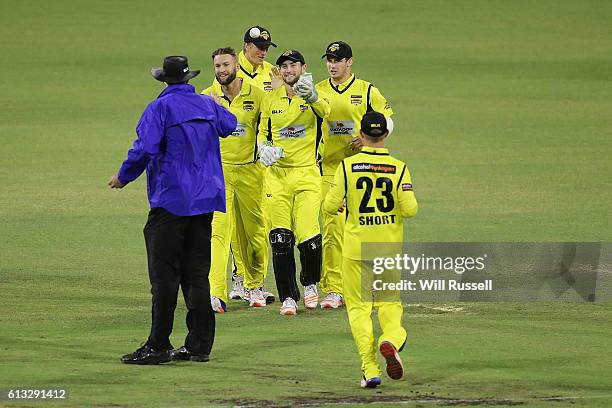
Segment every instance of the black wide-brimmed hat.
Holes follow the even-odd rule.
[[[192,71],[189,69],[187,56],[169,56],[164,59],[163,68],[152,68],[151,73],[156,80],[170,84],[173,84],[187,81],[193,78],[199,74],[201,70],[196,70]]]

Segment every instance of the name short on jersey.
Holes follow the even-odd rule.
[[[354,163],[351,168],[353,172],[362,172],[383,173],[392,174],[396,172],[396,165],[386,164],[362,163]]]
[[[294,125],[280,129],[279,134],[281,138],[301,138],[305,137],[306,131],[305,125]]]
[[[329,135],[333,135],[337,136],[342,135],[352,135],[355,130],[355,126],[354,121],[348,120],[340,120],[336,121],[329,121],[328,124]]]
[[[397,218],[395,214],[389,215],[379,215],[359,216],[359,225],[363,226],[380,225],[395,224]]]

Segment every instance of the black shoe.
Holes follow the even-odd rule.
[[[124,355],[121,359],[121,362],[128,364],[137,364],[144,365],[157,364],[169,362],[172,360],[170,350],[157,350],[153,348],[150,345],[146,344],[132,353]]]
[[[190,361],[201,362],[209,362],[209,355],[204,354],[200,355],[198,354],[194,354],[189,351],[183,346],[178,349],[172,351],[172,360]]]

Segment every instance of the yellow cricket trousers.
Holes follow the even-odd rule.
[[[371,283],[366,281],[362,282],[361,261],[343,257],[342,279],[347,312],[351,329],[361,361],[362,372],[365,378],[379,377],[382,373],[376,358],[378,348],[383,341],[389,341],[398,349],[405,343],[407,335],[406,331],[402,326],[403,307],[400,301],[378,302],[364,300],[371,298]],[[377,310],[378,319],[382,332],[376,344],[374,338],[372,312],[373,307]],[[371,275],[372,270],[365,271]]]
[[[345,212],[331,216],[321,211],[323,228],[322,238],[323,260],[320,286],[322,290],[327,293],[334,292],[342,295],[342,254],[343,234],[345,223]],[[328,176],[323,175],[322,180],[321,208],[329,190],[333,186],[334,175]]]
[[[321,178],[317,165],[304,167],[287,168],[275,166],[269,167],[267,176],[272,198],[269,209],[271,216],[271,229],[284,228],[294,231],[296,245],[316,235],[320,234],[319,219],[321,188]]]
[[[212,224],[211,255],[211,267],[209,277],[212,295],[228,301],[227,280],[226,272],[230,246],[233,229],[238,243],[231,246],[235,257],[240,259],[244,269],[244,286],[251,289],[262,286],[265,278],[264,258],[267,254],[267,240],[262,209],[263,193],[263,182],[264,168],[258,163],[236,165],[223,163],[226,192],[226,213],[215,212]]]

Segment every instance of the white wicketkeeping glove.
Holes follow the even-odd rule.
[[[272,145],[268,140],[263,142],[258,145],[259,151],[259,159],[261,163],[268,167],[272,165],[279,159],[284,156],[282,147],[276,147]]]
[[[308,73],[303,73],[300,77],[297,82],[292,86],[296,94],[304,99],[308,104],[315,103],[318,99],[318,95],[315,86],[313,82],[312,74]]]

